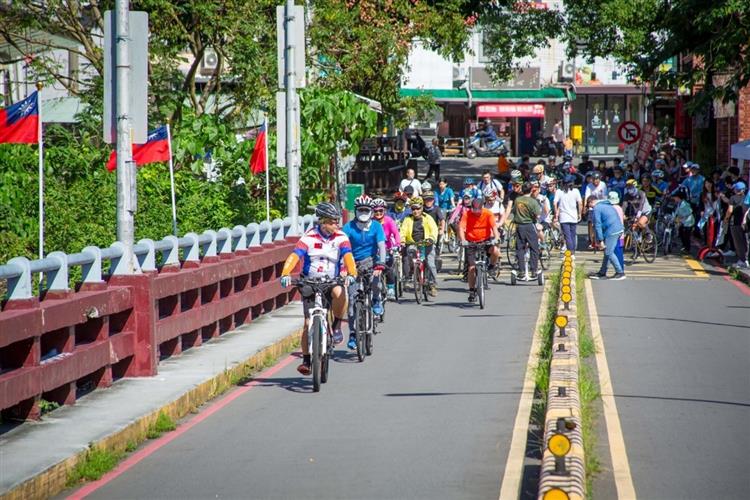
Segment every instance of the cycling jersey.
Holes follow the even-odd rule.
[[[454,192],[451,187],[447,187],[443,192],[437,191],[436,193],[437,199],[437,203],[440,208],[444,210],[448,210],[452,208],[454,203]]]
[[[400,231],[402,243],[409,245],[412,245],[419,241],[429,239],[433,241],[437,241],[438,233],[438,228],[433,218],[426,214],[422,215],[422,227],[423,235],[415,234],[413,233],[414,227],[414,219],[412,216],[406,217],[402,223]]]
[[[449,218],[449,223],[452,224],[459,222],[466,207],[462,204],[458,204],[451,214]]]
[[[648,201],[646,195],[642,190],[638,190],[636,195],[626,195],[623,204],[623,211],[627,217],[642,216],[648,216],[651,211],[651,206]]]
[[[398,226],[396,222],[390,217],[386,215],[380,222],[383,228],[385,236],[386,249],[389,250],[394,247],[396,248],[400,247],[400,236]]]
[[[372,220],[365,224],[358,223],[355,219],[345,225],[342,229],[349,239],[354,257],[355,262],[359,262],[371,258],[377,263],[383,262],[385,256],[379,254],[379,247],[381,243],[385,249],[385,234],[382,226],[379,222]]]
[[[490,210],[483,208],[479,215],[472,210],[466,210],[461,217],[460,227],[463,228],[466,240],[470,242],[480,242],[488,240],[492,238],[496,222],[495,217]]]
[[[339,275],[339,271],[345,255],[352,252],[351,244],[345,233],[338,231],[327,237],[320,232],[317,226],[306,232],[298,241],[293,252],[303,262],[302,275],[310,277],[326,277],[333,278]]]
[[[643,189],[647,199],[652,206],[658,198],[662,196],[662,191],[655,186],[653,185]]]

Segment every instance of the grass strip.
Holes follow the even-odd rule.
[[[551,286],[548,291],[548,301],[545,319],[537,333],[542,339],[538,356],[539,361],[534,371],[535,385],[535,394],[531,414],[531,423],[542,429],[541,433],[540,448],[543,453],[544,439],[543,440],[549,381],[552,353],[552,343],[554,332],[554,320],[556,316],[560,285],[560,272],[547,276]]]
[[[595,345],[588,326],[588,305],[585,299],[585,285],[586,273],[582,267],[577,267],[575,272],[576,284],[577,310],[579,349],[581,360],[579,364],[579,392],[581,408],[581,418],[583,445],[585,457],[586,485],[586,498],[592,498],[594,476],[602,470],[597,452],[597,424],[599,415],[597,403],[601,396],[596,374],[591,358],[596,352]]]

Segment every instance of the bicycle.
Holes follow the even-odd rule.
[[[403,261],[400,247],[395,247],[390,250],[391,253],[394,279],[394,285],[395,299],[397,303],[403,295]]]
[[[423,299],[425,301],[429,301],[429,296],[426,284],[426,248],[432,243],[428,240],[414,243],[416,250],[412,259],[412,278],[415,297],[417,304],[421,304]]]
[[[624,247],[624,252],[632,252],[632,260],[635,261],[641,254],[647,263],[653,263],[655,259],[658,247],[658,242],[655,233],[647,226],[641,229],[637,226],[634,220],[630,219],[626,223]],[[632,229],[635,225],[636,229]]]
[[[328,378],[329,363],[334,354],[333,334],[331,329],[330,312],[328,305],[325,301],[325,296],[332,287],[345,284],[342,278],[331,279],[327,278],[299,278],[291,281],[299,288],[303,299],[308,300],[312,297],[313,307],[309,309],[308,337],[308,351],[311,357],[311,366],[314,392],[319,392],[321,384],[327,382]]]
[[[494,281],[498,280],[497,272],[490,273],[487,263],[487,247],[495,245],[491,239],[483,242],[468,242],[466,245],[466,252],[474,252],[475,258],[475,285],[480,308],[485,309],[485,290],[489,289],[488,277],[492,273]]]
[[[456,234],[454,228],[452,224],[447,224],[446,231],[442,238],[441,237],[438,245],[439,249],[439,254],[442,255],[447,251],[449,253],[455,253],[458,249],[458,243]]]
[[[357,286],[355,299],[354,312],[356,331],[357,356],[359,361],[363,362],[366,357],[372,355],[373,345],[373,335],[375,332],[375,327],[374,314],[372,310],[372,303],[371,286],[373,269],[359,269],[356,284]]]
[[[657,222],[658,227],[660,225],[662,230],[661,235],[658,239],[661,243],[662,250],[665,257],[667,257],[672,251],[673,243],[674,243],[672,238],[675,227],[674,214],[667,214]]]

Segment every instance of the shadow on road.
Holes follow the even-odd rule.
[[[634,319],[648,320],[669,321],[709,325],[716,326],[722,326],[735,328],[750,329],[750,326],[746,325],[741,325],[695,320],[690,319],[674,318],[652,317],[628,315],[610,315],[600,314],[598,318],[611,318]]]
[[[257,378],[252,380],[257,386],[264,387],[280,387],[291,392],[300,393],[305,393],[312,392],[312,379],[300,376],[298,377],[266,378]]]
[[[519,391],[507,391],[503,392],[485,391],[478,391],[474,392],[470,391],[460,392],[422,392],[400,393],[387,393],[383,396],[390,397],[422,397],[426,396],[430,397],[435,396],[452,396],[459,395],[457,396],[470,395],[509,395],[518,396],[522,393]]]
[[[744,402],[725,401],[701,399],[656,396],[634,395],[621,395],[617,394],[613,397],[618,398],[647,399],[670,401],[689,402],[705,403],[712,404],[746,407],[750,407],[750,403]]]

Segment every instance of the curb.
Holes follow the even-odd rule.
[[[553,498],[584,499],[586,479],[578,379],[580,361],[577,316],[577,302],[575,280],[575,263],[567,257],[561,266],[561,285],[557,305],[557,316],[567,316],[567,324],[563,328],[553,327],[552,352],[547,399],[547,408],[545,416],[544,447],[539,482],[538,499]],[[569,444],[569,449],[556,455],[551,451],[550,439],[561,434]],[[567,305],[563,302],[563,281],[567,275],[569,279],[570,295]]]
[[[156,421],[160,413],[164,413],[176,422],[205,403],[222,394],[234,386],[237,380],[263,369],[266,359],[270,356],[275,360],[294,349],[301,333],[301,328],[293,333],[263,348],[245,360],[205,381],[184,394],[180,397],[137,419],[125,427],[96,442],[90,444],[88,448],[54,465],[33,477],[17,485],[0,495],[0,500],[21,500],[49,498],[66,489],[68,475],[78,463],[84,461],[89,450],[96,449],[123,453],[130,442],[142,443],[146,438],[148,430]]]

